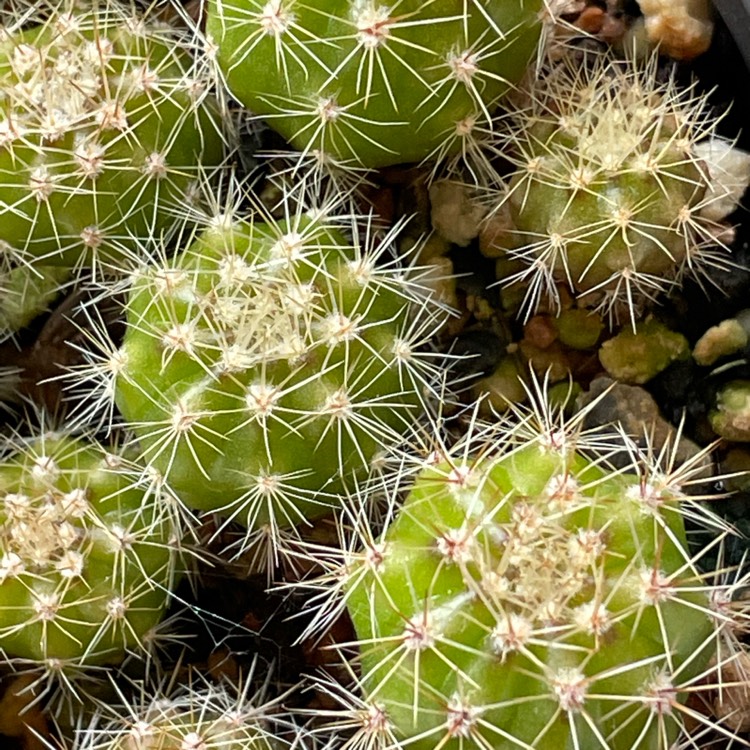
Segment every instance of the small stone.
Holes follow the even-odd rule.
[[[437,233],[450,242],[462,247],[466,246],[479,235],[481,223],[487,213],[487,209],[479,204],[474,198],[472,189],[464,185],[448,181],[440,181],[431,185],[429,191],[431,206],[431,216],[432,224]]]
[[[614,337],[603,343],[599,351],[599,358],[602,365],[609,374],[618,381],[635,384],[645,384],[675,361],[689,357],[690,350],[688,341],[683,335],[672,331],[658,321],[652,319],[637,325],[635,331],[628,328],[621,331]]]
[[[734,380],[726,384],[718,393],[716,408],[709,414],[709,420],[712,428],[716,434],[727,440],[739,442],[750,442],[750,380]]]
[[[689,60],[696,57],[706,51],[710,44],[713,32],[713,23],[711,19],[711,5],[709,0],[637,0],[645,19],[645,27],[650,42],[659,46],[659,51],[679,60]]]
[[[725,219],[737,208],[750,181],[750,153],[734,146],[731,142],[719,137],[714,137],[696,144],[693,149],[694,155],[703,160],[708,169],[710,181],[704,203],[700,209],[700,215],[717,222]]]
[[[707,330],[694,346],[693,357],[700,366],[709,366],[722,357],[733,354],[743,349],[748,344],[748,334],[738,319],[727,319]]]

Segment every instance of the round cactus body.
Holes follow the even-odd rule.
[[[81,734],[74,750],[272,750],[288,746],[272,735],[268,728],[267,708],[242,697],[232,696],[226,687],[206,686],[200,689],[184,688],[177,695],[169,696],[157,693],[149,698],[145,695],[138,704],[130,705],[118,716],[106,722],[97,720],[93,726]]]
[[[458,152],[474,130],[489,127],[491,108],[522,75],[537,44],[541,26],[538,16],[541,0],[404,0],[393,4],[371,0],[213,0],[209,4],[207,31],[217,48],[218,59],[233,94],[256,114],[261,115],[299,151],[325,153],[339,161],[372,168]]]
[[[702,97],[680,92],[674,82],[657,83],[653,64],[641,70],[630,63],[604,58],[582,65],[560,64],[532,85],[520,109],[509,117],[504,148],[516,166],[503,192],[502,210],[508,212],[511,227],[505,249],[509,257],[522,265],[504,283],[527,282],[525,313],[529,316],[543,302],[559,307],[559,284],[568,287],[587,307],[596,307],[617,320],[625,310],[632,320],[642,304],[679,281],[687,273],[706,273],[714,265],[729,266],[728,257],[710,248],[721,243],[722,226],[712,218],[710,208],[722,191],[714,191],[707,166],[699,155],[698,143],[712,133]]]
[[[38,437],[9,444],[0,464],[0,647],[9,656],[32,661],[52,670],[121,661],[127,651],[138,647],[144,635],[160,621],[167,603],[168,591],[176,576],[176,528],[160,504],[161,498],[138,480],[140,472],[133,469],[125,459],[79,437],[47,432]]]
[[[351,572],[347,603],[361,647],[361,684],[371,715],[362,732],[392,735],[414,750],[483,748],[667,750],[680,732],[681,708],[718,648],[720,618],[712,618],[709,594],[686,546],[683,509],[678,473],[660,474],[642,455],[634,463],[641,476],[623,474],[584,457],[565,433],[555,429],[493,457],[485,448],[482,459],[463,456],[434,460],[419,473],[404,503],[381,540],[371,545]]]
[[[36,260],[44,264],[68,266],[122,264],[124,257],[174,222],[174,209],[183,204],[200,169],[207,172],[221,161],[224,151],[217,104],[209,94],[206,75],[192,59],[187,36],[126,4],[70,1],[59,3],[31,3],[27,13],[6,17],[0,40],[0,239],[5,253],[24,263]]]
[[[350,478],[361,478],[383,445],[397,440],[418,411],[431,368],[417,347],[439,324],[428,292],[391,264],[377,265],[374,253],[353,247],[328,222],[301,216],[275,224],[218,219],[178,258],[162,267],[149,267],[134,279],[127,306],[127,330],[122,348],[112,358],[116,403],[139,439],[143,458],[163,475],[186,505],[200,510],[222,510],[254,530],[260,523],[286,527],[325,511]]]

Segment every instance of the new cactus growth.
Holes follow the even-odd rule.
[[[282,718],[274,701],[264,701],[262,693],[250,695],[247,691],[226,685],[213,685],[200,682],[197,687],[192,685],[149,693],[145,686],[141,686],[141,696],[135,701],[122,698],[127,701],[122,713],[117,713],[108,706],[96,717],[89,728],[79,736],[72,750],[279,750],[290,745],[273,734],[272,718],[279,722]]]
[[[142,458],[158,471],[187,506],[201,510],[219,510],[252,529],[289,527],[326,511],[351,480],[362,480],[381,447],[397,440],[417,413],[436,371],[428,351],[419,351],[445,317],[417,269],[406,269],[388,257],[394,235],[377,231],[369,223],[361,233],[356,220],[343,220],[355,237],[352,244],[324,212],[296,213],[283,220],[240,219],[235,211],[219,214],[177,258],[147,265],[133,278],[126,307],[127,327],[122,348],[111,350],[92,369],[105,377],[105,393],[114,395],[119,410],[138,438]]]
[[[120,661],[128,650],[137,650],[142,638],[162,617],[176,573],[178,532],[163,496],[138,478],[142,473],[119,453],[111,453],[84,438],[63,433],[44,432],[32,438],[5,440],[0,463],[0,647],[6,655],[37,665],[53,673]]]
[[[218,106],[209,91],[207,72],[191,57],[190,48],[197,45],[186,34],[157,20],[154,9],[145,15],[128,2],[29,2],[0,16],[4,24],[0,38],[0,237],[5,254],[22,263],[35,262],[64,266],[119,265],[143,242],[174,223],[174,208],[184,203],[194,179],[222,161],[224,149]]]
[[[628,474],[585,452],[591,443],[573,423],[528,417],[520,427],[480,428],[458,449],[430,454],[380,540],[372,540],[350,564],[339,584],[357,632],[361,672],[359,683],[365,703],[358,737],[362,747],[391,746],[385,737],[398,738],[398,746],[421,750],[471,748],[493,749],[668,750],[681,732],[684,717],[695,714],[684,703],[710,671],[709,658],[731,659],[720,643],[731,622],[716,603],[721,598],[699,570],[686,538],[685,517],[713,524],[710,513],[684,494],[699,472],[701,456],[691,465],[659,467],[659,457],[669,463],[671,448],[652,454],[620,435],[612,436],[609,451],[631,457]]]
[[[367,0],[211,0],[208,6],[207,33],[214,46],[230,91],[249,109],[262,116],[299,151],[324,155],[335,163],[372,168],[460,152],[475,133],[490,127],[493,106],[521,76],[537,45],[541,24],[539,17],[541,0],[400,0],[390,3]]]
[[[633,323],[643,305],[682,280],[686,274],[707,276],[712,266],[730,266],[726,253],[717,249],[724,227],[712,216],[711,208],[727,191],[716,192],[698,145],[711,135],[716,123],[707,115],[705,98],[693,92],[681,92],[674,81],[657,82],[654,58],[646,67],[604,56],[579,66],[569,62],[553,67],[529,88],[518,109],[509,116],[503,144],[515,167],[502,194],[501,205],[509,214],[512,230],[504,242],[508,257],[523,265],[503,282],[526,281],[525,313],[528,317],[542,303],[559,308],[559,283],[568,287],[580,300],[579,304],[598,309],[614,318],[629,317]]]

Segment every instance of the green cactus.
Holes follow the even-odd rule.
[[[0,17],[4,24],[0,38],[0,241],[5,254],[20,263],[69,266],[119,266],[147,240],[175,223],[175,208],[190,199],[194,180],[220,163],[225,152],[218,104],[210,93],[207,67],[194,61],[189,52],[198,45],[189,35],[158,20],[154,8],[145,15],[128,2],[29,1],[15,4]]]
[[[17,266],[0,273],[0,341],[6,340],[28,325],[39,315],[45,312],[65,288],[71,277],[70,269],[53,266]]]
[[[307,155],[313,152],[334,163],[372,168],[452,154],[465,149],[475,133],[490,128],[492,107],[522,75],[539,39],[541,0],[400,0],[392,4],[368,0],[210,0],[208,7],[207,31],[232,94],[256,114],[262,116],[297,149]]]
[[[688,547],[684,519],[721,524],[685,493],[698,475],[704,454],[682,467],[658,466],[659,457],[669,462],[670,446],[651,454],[620,434],[598,440],[601,447],[630,459],[629,474],[587,454],[593,439],[580,432],[580,416],[569,424],[548,415],[527,416],[521,427],[473,425],[476,433],[454,449],[431,452],[380,539],[374,539],[333,578],[354,623],[360,651],[355,746],[360,747],[402,746],[422,750],[534,748],[538,750],[669,750],[683,727],[683,719],[697,713],[684,704],[710,671],[709,658],[732,661],[724,646],[724,635],[732,627],[722,604],[724,591],[711,586]],[[318,625],[329,621],[336,610],[329,601],[318,614]]]
[[[161,474],[187,507],[220,512],[261,534],[293,526],[327,511],[345,487],[364,478],[380,448],[396,441],[420,411],[426,393],[440,373],[427,344],[447,314],[429,287],[429,270],[409,269],[390,257],[395,232],[380,232],[369,220],[341,219],[353,244],[324,212],[295,213],[277,222],[271,218],[242,220],[235,209],[220,214],[201,232],[185,240],[187,248],[176,258],[146,264],[132,279],[126,307],[127,327],[121,348],[107,340],[84,368],[71,373],[74,384],[101,378],[96,404],[100,406],[114,396],[118,409],[138,439],[142,459]]]
[[[214,685],[201,680],[196,687],[192,684],[170,689],[160,689],[150,693],[144,684],[140,686],[140,695],[134,700],[123,695],[125,706],[104,706],[85,731],[80,732],[72,750],[279,750],[290,744],[274,735],[271,718],[283,724],[283,718],[273,701],[264,701],[262,691],[252,696],[240,686]]]
[[[143,636],[158,623],[166,607],[170,587],[176,582],[180,532],[165,497],[141,477],[143,470],[132,465],[121,452],[110,453],[89,440],[67,433],[43,432],[31,438],[5,438],[0,466],[0,647],[7,656],[40,666],[52,674],[121,661],[128,651],[137,651]]]
[[[523,265],[501,281],[506,284],[526,282],[524,313],[527,317],[542,305],[560,308],[560,284],[579,298],[579,305],[598,309],[615,321],[628,316],[633,324],[644,305],[682,281],[685,275],[708,276],[712,268],[732,266],[725,249],[718,249],[725,227],[714,219],[711,209],[726,193],[715,189],[697,145],[712,134],[716,122],[708,117],[706,99],[691,91],[680,91],[673,79],[661,84],[656,77],[656,58],[643,67],[604,55],[580,65],[570,61],[552,67],[519,98],[521,105],[509,114],[499,145],[515,166],[492,209],[508,212],[512,227],[505,240],[506,257]]]

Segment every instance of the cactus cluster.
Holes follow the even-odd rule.
[[[394,4],[373,0],[312,0],[302,3],[291,0],[211,0],[208,9],[207,31],[230,90],[245,106],[264,119],[302,153],[314,152],[328,162],[373,168],[457,153],[482,130],[491,127],[492,112],[499,99],[520,79],[539,41],[541,0],[400,0]]]
[[[722,558],[730,525],[706,507],[707,449],[682,462],[683,444],[586,428],[597,405],[579,411],[575,394],[605,370],[621,381],[644,383],[675,363],[688,366],[689,339],[642,313],[659,292],[676,289],[685,277],[730,267],[728,217],[744,187],[726,141],[710,141],[715,125],[703,96],[657,77],[657,63],[603,53],[536,57],[547,0],[61,0],[10,0],[0,11],[0,334],[23,353],[0,364],[2,385],[20,405],[33,375],[25,347],[39,328],[28,325],[70,287],[80,294],[48,321],[36,343],[66,340],[74,354],[61,367],[63,430],[6,424],[0,444],[0,648],[11,669],[22,668],[30,705],[55,721],[59,742],[76,750],[667,750],[711,732],[731,743],[740,736],[736,716],[713,717],[735,683],[750,684],[742,635],[750,630],[750,608],[738,595],[750,575]],[[748,440],[749,385],[736,379],[707,420],[718,434]],[[696,360],[706,366],[744,347],[738,320],[730,341],[713,334]],[[244,124],[262,119],[277,133],[257,132],[273,159],[263,162],[236,138]],[[201,597],[226,575],[226,610]],[[45,689],[56,683],[72,710],[65,718]],[[567,390],[559,383],[577,363],[585,375]],[[493,263],[505,291],[498,305],[492,301]],[[266,679],[245,665],[269,658]],[[470,253],[486,255],[486,269],[469,268]],[[490,338],[485,357],[461,357]],[[418,219],[402,232],[414,205]]]

